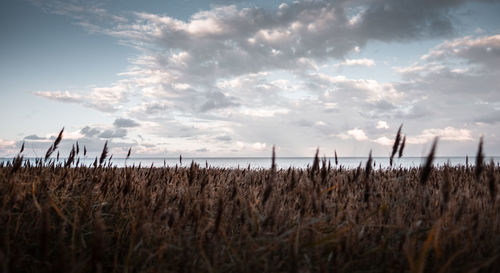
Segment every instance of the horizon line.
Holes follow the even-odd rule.
[[[236,159],[240,158],[242,159],[246,158],[263,159],[272,158],[272,156],[217,156],[213,157],[187,156],[182,156],[182,159],[211,159],[232,158]],[[157,157],[155,156],[149,157],[129,157],[128,160],[133,159],[174,159],[178,160],[180,156],[172,157]],[[434,158],[458,158],[462,157],[465,158],[473,158],[478,157],[475,155],[471,156],[465,155],[466,156],[460,155],[461,156],[453,155],[449,155],[447,156],[434,156]],[[277,156],[274,158],[315,158],[315,156]],[[428,155],[424,156],[412,156],[394,157],[395,159],[408,158],[427,158]],[[345,158],[368,158],[368,156],[337,156],[338,159]],[[485,158],[500,158],[500,155],[494,155],[492,156],[482,156]],[[318,156],[319,159],[326,158],[336,158],[333,156]],[[390,156],[372,156],[372,158],[390,158]],[[23,157],[26,159],[35,159],[42,158],[44,157]],[[12,156],[10,157],[0,157],[0,159],[11,159],[16,156]],[[121,159],[126,160],[126,157],[114,157],[111,159]],[[87,156],[83,157],[78,158],[84,158],[93,159],[94,157]],[[69,157],[58,157],[61,159],[66,159]],[[54,156],[50,158],[55,158]]]

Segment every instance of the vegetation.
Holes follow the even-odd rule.
[[[316,157],[309,169],[276,170],[274,163],[266,170],[202,168],[194,163],[189,167],[140,168],[136,167],[115,168],[110,162],[106,144],[100,158],[91,166],[79,166],[80,147],[76,144],[66,161],[60,162],[51,157],[62,137],[62,132],[45,156],[34,164],[23,160],[22,151],[12,162],[0,164],[0,268],[5,272],[465,272],[498,272],[500,268],[500,203],[497,196],[500,167],[492,162],[484,165],[481,140],[476,164],[472,166],[446,166],[437,168],[432,166],[435,143],[426,163],[422,168],[401,168],[373,169],[371,157],[364,168],[347,169]],[[399,132],[391,158],[398,152],[402,156],[401,136]]]

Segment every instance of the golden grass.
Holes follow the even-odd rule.
[[[364,169],[348,169],[335,167],[316,156],[312,168],[303,169],[276,170],[274,163],[269,170],[203,168],[193,163],[188,167],[139,168],[135,167],[115,168],[106,160],[107,149],[92,167],[77,166],[73,161],[69,164],[39,159],[36,164],[23,163],[21,154],[9,164],[0,164],[0,267],[3,272],[346,272],[497,272],[500,268],[500,206],[497,193],[500,167],[492,163],[479,170],[471,166],[410,168],[372,169],[370,160]],[[73,155],[78,157],[78,143]]]

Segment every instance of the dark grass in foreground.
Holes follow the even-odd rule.
[[[93,167],[78,167],[39,160],[37,164],[29,166],[15,160],[6,166],[0,165],[0,268],[5,272],[469,272],[498,272],[500,268],[500,202],[497,198],[497,186],[500,168],[492,163],[486,165],[478,161],[479,168],[466,166],[433,168],[431,164],[421,168],[374,170],[369,162],[364,168],[346,170],[316,158],[311,168],[304,170],[263,170],[203,168],[193,164],[189,167],[141,168],[134,167],[120,168],[109,167],[103,159]]]

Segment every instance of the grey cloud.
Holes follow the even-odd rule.
[[[500,95],[498,87],[498,79],[500,75],[500,55],[494,52],[500,52],[500,35],[493,35],[476,38],[466,37],[444,42],[425,55],[421,63],[399,70],[408,82],[400,83],[398,88],[405,90],[408,94],[418,97],[427,97],[425,103],[438,116],[456,120],[473,121],[478,120],[485,110],[484,102],[489,103],[500,103]],[[458,60],[467,60],[470,65],[458,67],[452,62]],[[487,55],[479,58],[477,52]]]
[[[92,138],[84,137],[77,140],[80,147],[80,152],[79,156],[83,158],[83,147],[85,147],[87,151],[87,158],[91,158],[99,155],[102,151],[105,140],[98,138]],[[44,154],[51,145],[53,143],[47,142],[42,142],[34,140],[25,140],[25,154],[28,154],[30,156],[39,156]],[[146,147],[145,145],[137,143],[124,142],[120,141],[116,141],[113,139],[108,139],[108,147],[110,150],[116,148],[121,148],[122,154],[126,155],[128,148],[133,147],[133,151],[134,151],[141,147]],[[61,142],[57,151],[60,153],[61,157],[65,157],[69,155],[71,149],[76,142],[76,140],[63,138]],[[22,142],[15,143],[20,147]],[[53,158],[55,155],[53,153]]]
[[[434,128],[443,128],[450,126],[457,128],[466,128],[489,137],[493,145],[498,145],[499,140],[496,136],[498,131],[496,125],[500,121],[498,107],[500,100],[500,95],[498,87],[498,79],[500,75],[498,57],[494,50],[500,48],[500,37],[495,35],[475,38],[467,37],[446,41],[429,51],[417,64],[398,70],[405,80],[395,85],[396,89],[405,91],[406,99],[410,102],[409,107],[401,107],[392,113],[396,116],[414,123],[413,127],[430,126],[431,123]]]
[[[148,69],[156,69],[172,76],[174,81],[200,85],[207,93],[216,79],[231,77],[268,70],[283,69],[294,70],[313,69],[314,65],[310,61],[323,62],[329,58],[342,58],[356,47],[361,47],[371,40],[382,40],[386,41],[419,39],[423,37],[434,37],[446,35],[452,32],[453,28],[450,10],[458,6],[462,1],[382,1],[373,0],[364,2],[328,1],[305,1],[283,6],[277,10],[268,10],[261,8],[249,8],[239,9],[234,6],[221,6],[196,13],[187,22],[170,17],[138,12],[134,21],[104,31],[108,34],[144,45]],[[354,22],[346,10],[356,8],[363,10]],[[163,83],[172,83],[170,78]],[[148,49],[159,48],[156,52]],[[144,62],[138,61],[144,67]]]
[[[155,119],[156,126],[150,129],[150,133],[156,136],[164,137],[181,138],[189,138],[196,137],[201,135],[209,133],[205,130],[198,129],[193,126],[187,126],[182,122],[174,120],[165,120],[161,119]]]
[[[84,135],[87,138],[94,138],[94,137],[106,139],[117,138],[123,138],[127,136],[127,130],[123,128],[109,129],[102,130],[97,128],[92,128],[88,126],[86,126],[80,130],[80,133]]]
[[[315,69],[315,62],[322,63],[331,58],[342,58],[356,47],[361,47],[371,40],[408,40],[448,34],[452,29],[450,10],[458,6],[462,1],[395,1],[381,1],[373,0],[364,2],[332,1],[305,1],[292,3],[273,10],[254,7],[241,9],[234,6],[216,6],[209,10],[197,12],[185,21],[149,13],[139,13],[115,26],[102,26],[101,32],[136,44],[137,48],[142,49],[143,55],[134,61],[135,68],[130,77],[140,84],[136,87],[155,99],[145,99],[144,109],[136,109],[146,114],[170,115],[163,111],[174,108],[182,113],[194,114],[241,106],[253,107],[259,100],[268,104],[283,102],[283,97],[267,90],[259,91],[261,85],[256,81],[248,85],[248,90],[252,90],[245,101],[234,99],[232,90],[223,95],[214,85],[217,81],[264,71],[271,71],[279,69],[301,72]],[[117,111],[120,104],[126,100],[126,91],[129,87],[126,81],[109,88],[95,88],[90,95],[86,96],[84,105],[105,112]],[[103,15],[108,13],[104,10],[86,6],[81,12]],[[353,88],[344,96],[365,96],[364,91]],[[59,9],[68,10],[74,15],[78,10],[59,4]],[[361,10],[354,21],[350,10]],[[336,83],[348,90],[350,83]],[[74,94],[58,94],[62,97],[70,97]],[[267,79],[262,80],[272,88]]]
[[[102,111],[118,109],[126,99],[126,89],[135,89],[141,96],[141,104],[127,111],[135,120],[155,123],[146,133],[159,137],[214,139],[226,145],[235,140],[247,143],[274,143],[283,146],[283,152],[305,154],[307,143],[333,148],[332,137],[352,129],[354,124],[367,133],[369,138],[382,137],[364,128],[371,128],[382,118],[393,126],[410,119],[417,134],[425,128],[462,127],[467,124],[482,120],[490,125],[496,123],[492,117],[479,115],[485,111],[481,101],[500,102],[498,87],[498,48],[490,43],[490,52],[478,42],[471,47],[465,42],[443,44],[440,49],[447,54],[436,55],[421,62],[425,69],[403,75],[402,82],[387,83],[320,75],[316,67],[332,59],[343,59],[357,47],[362,47],[374,40],[387,42],[446,37],[454,33],[454,10],[465,1],[446,1],[371,0],[366,1],[302,1],[274,10],[255,8],[218,7],[199,12],[185,22],[171,17],[145,13],[137,13],[126,22],[113,26],[100,26],[100,32],[125,40],[140,50],[142,55],[133,62],[134,69],[123,74],[130,81],[118,90],[98,90],[87,96],[82,104]],[[286,72],[289,78],[294,77],[297,93],[288,96],[291,91],[258,72],[277,72]],[[367,155],[369,144],[346,140],[343,153]],[[102,137],[125,136],[127,132],[105,131],[89,128],[81,133],[89,137]],[[280,115],[252,116],[252,111],[285,108]],[[452,59],[458,59],[471,70],[460,74],[451,68]],[[64,93],[53,93],[53,99],[80,102],[80,98]],[[486,127],[486,132],[497,132],[491,127]],[[220,128],[231,129],[231,136],[225,137],[228,131]],[[359,10],[357,17],[353,17],[352,10]],[[301,99],[294,99],[298,92],[302,94]],[[313,126],[320,121],[327,126]],[[225,86],[218,86],[223,81],[230,82]],[[101,99],[112,98],[98,104]],[[461,49],[456,55],[453,49]],[[248,109],[246,114],[240,109]]]
[[[227,135],[223,135],[215,137],[215,140],[223,142],[231,142],[232,140],[231,136]]]
[[[456,39],[442,43],[434,48],[427,54],[423,56],[425,61],[441,61],[452,58],[457,58],[465,60],[471,64],[476,64],[480,66],[480,68],[485,69],[483,72],[489,72],[492,70],[499,70],[500,56],[500,34],[477,37],[471,37],[469,36]]]
[[[46,140],[46,138],[44,137],[39,137],[38,135],[34,134],[30,135],[29,135],[23,138],[26,140]]]
[[[414,119],[427,119],[436,116],[440,116],[436,112],[434,107],[428,102],[426,101],[422,101],[424,102],[419,102],[412,104],[407,108],[398,110],[394,116],[392,117],[401,117],[399,118],[403,120]]]
[[[139,106],[131,110],[132,114],[139,115],[139,118],[145,119],[143,118],[147,116],[149,117],[158,115],[162,116],[170,114],[168,113],[170,112],[166,111],[171,109],[167,102],[162,102],[154,101],[150,102],[146,102]]]
[[[114,121],[113,125],[118,128],[131,128],[140,126],[140,124],[135,121],[131,119],[121,118],[119,118]]]
[[[46,12],[49,13],[68,16],[78,21],[83,25],[92,25],[97,29],[93,30],[96,32],[100,30],[99,26],[89,23],[92,22],[98,22],[102,24],[117,23],[123,23],[129,21],[126,17],[109,13],[106,9],[101,8],[102,4],[101,2],[92,0],[88,1],[70,1],[48,0],[28,0],[33,4],[39,7]],[[93,29],[89,29],[90,32]]]
[[[200,110],[201,112],[205,112],[210,110],[223,108],[232,106],[236,106],[240,104],[234,102],[234,99],[229,97],[218,91],[214,91],[206,94],[206,101],[201,105]]]
[[[499,122],[500,122],[500,110],[491,110],[487,112],[489,113],[482,114],[478,116],[474,119],[477,122],[481,122],[491,124],[495,124]]]
[[[460,0],[443,0],[439,1],[427,0],[422,1],[406,0],[375,0],[370,3],[361,15],[359,21],[355,28],[359,32],[360,36],[366,39],[372,39],[386,41],[415,39],[416,38],[425,38],[445,36],[452,34],[454,30],[453,19],[450,11],[466,1]]]
[[[80,133],[84,135],[86,137],[92,137],[97,135],[101,132],[100,130],[96,128],[92,128],[88,126],[86,126],[80,130]]]
[[[111,130],[109,129],[104,131],[97,137],[102,138],[108,139],[111,138],[124,138],[127,134],[127,130],[125,129],[119,128],[115,130]]]
[[[385,100],[380,100],[376,102],[371,104],[372,107],[380,111],[391,111],[397,109],[397,107],[393,104],[392,103]]]
[[[296,125],[302,127],[312,127],[314,124],[314,122],[303,119],[299,119],[301,120],[294,121],[292,122]]]

